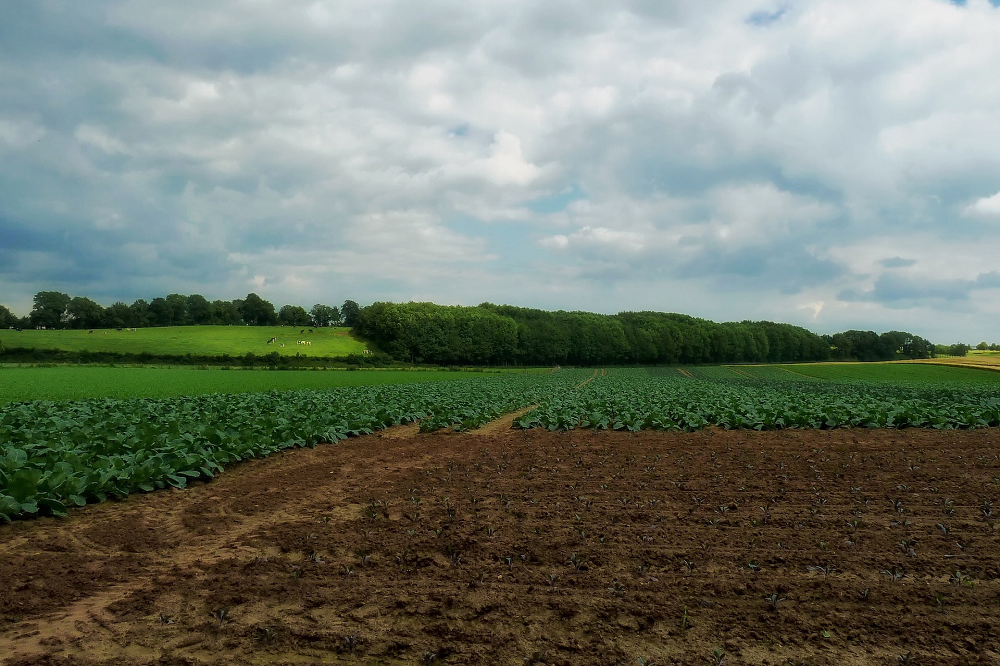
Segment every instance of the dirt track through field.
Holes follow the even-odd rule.
[[[640,656],[661,664],[705,664],[716,648],[726,652],[726,664],[890,664],[909,651],[917,664],[993,663],[999,656],[1000,541],[993,518],[1000,513],[999,432],[884,431],[641,433],[511,431],[507,419],[497,432],[416,434],[412,425],[311,450],[290,451],[231,469],[210,483],[74,510],[68,519],[43,519],[0,527],[0,664],[295,664],[314,661],[383,664],[448,663],[635,664]]]

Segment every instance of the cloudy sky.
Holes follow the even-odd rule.
[[[230,299],[253,291],[278,304],[424,300],[456,304],[502,302],[553,309],[676,311],[718,320],[767,319],[792,322],[822,333],[852,328],[911,330],[939,342],[1000,340],[1000,9],[987,0],[506,0],[340,1],[308,0],[14,0],[0,4],[0,302],[25,315],[37,290],[54,289],[108,303],[175,292]]]

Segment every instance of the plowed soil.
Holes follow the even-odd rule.
[[[1000,432],[827,430],[823,431],[662,433],[522,432],[423,435],[405,428],[242,464],[209,483],[74,510],[66,519],[47,518],[0,527],[0,664],[290,664],[317,663],[408,664],[687,664],[994,664],[1000,657],[1000,533]]]

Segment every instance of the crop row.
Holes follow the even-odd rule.
[[[895,428],[909,427],[964,428],[1000,426],[1000,387],[993,384],[848,382],[842,383],[744,378],[732,373],[728,378],[708,372],[686,376],[678,372],[619,370],[586,384],[545,398],[537,408],[516,421],[520,428],[544,427],[553,430],[580,428],[627,430],[654,429],[692,431],[712,425],[727,429],[822,428],[852,427]]]
[[[190,479],[211,478],[230,464],[296,446],[312,446],[419,420],[424,431],[442,428],[473,429],[501,415],[538,402],[544,395],[579,382],[578,373],[564,372],[553,375],[509,375],[497,378],[238,395],[211,395],[181,398],[120,400],[110,399],[63,402],[36,401],[0,407],[0,521],[23,515],[64,513],[67,507],[169,486],[184,488]]]

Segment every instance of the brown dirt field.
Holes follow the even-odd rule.
[[[1000,431],[870,431],[703,432],[694,434],[509,431],[492,434],[412,433],[404,429],[252,461],[185,491],[161,491],[73,511],[67,519],[41,519],[0,527],[0,661],[4,666],[118,664],[605,664],[707,664],[719,649],[727,664],[994,664],[1000,656],[1000,538],[992,516],[1000,513]]]

